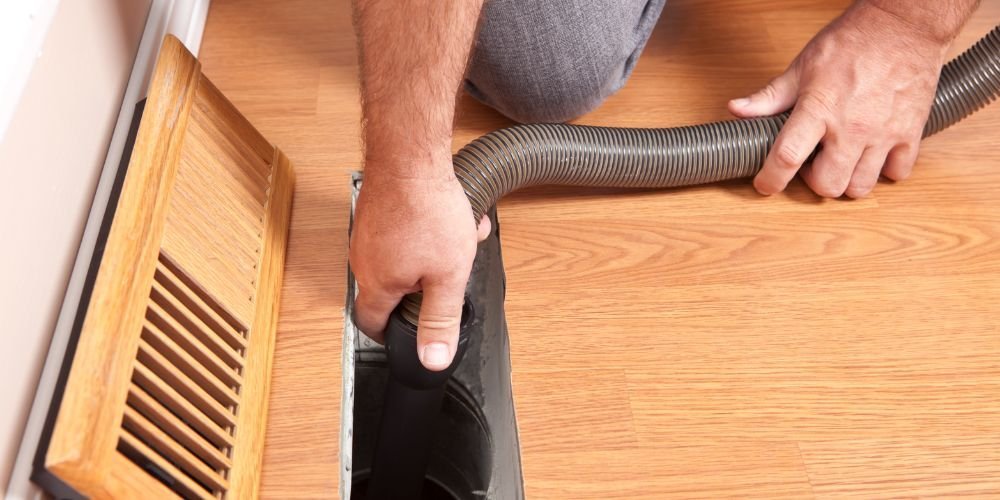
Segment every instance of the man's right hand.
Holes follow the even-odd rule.
[[[405,294],[423,290],[417,341],[418,356],[425,367],[439,372],[451,364],[457,345],[465,288],[476,252],[477,230],[470,204],[454,174],[451,151],[455,104],[471,49],[483,0],[444,2],[437,0],[354,0],[354,19],[359,42],[365,160],[364,182],[356,208],[356,217],[351,240],[350,261],[360,289],[354,316],[359,328],[379,342],[389,315]],[[488,221],[479,225],[478,234],[481,239],[490,233]]]
[[[455,355],[465,290],[476,252],[477,242],[486,238],[490,231],[490,220],[485,216],[477,228],[473,220],[471,206],[461,186],[452,172],[449,157],[447,165],[422,170],[448,173],[424,178],[402,178],[378,175],[366,176],[356,207],[356,217],[350,244],[350,262],[359,287],[355,313],[356,326],[379,343],[389,315],[405,294],[422,290],[423,299],[418,322],[417,346],[419,359],[426,368],[437,371],[447,368]],[[393,168],[373,168],[369,163],[365,172],[387,172]]]

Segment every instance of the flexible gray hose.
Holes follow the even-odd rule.
[[[559,124],[540,124],[520,125],[492,132],[469,143],[453,157],[455,173],[470,201],[476,223],[503,195],[524,187],[548,184],[576,186],[658,188],[687,186],[754,176],[762,167],[765,159],[788,116],[788,112],[771,117],[726,121],[700,125],[655,129],[600,127]],[[943,67],[934,102],[922,136],[930,136],[954,124],[993,101],[1000,93],[1000,25],[975,45]],[[403,316],[415,324],[419,311],[419,297],[414,293],[403,299]]]

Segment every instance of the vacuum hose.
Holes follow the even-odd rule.
[[[660,129],[600,127],[559,124],[528,124],[494,131],[469,143],[453,157],[455,173],[470,201],[476,223],[504,195],[521,188],[545,184],[602,187],[662,188],[688,186],[753,176],[758,173],[790,113],[786,112],[775,116]],[[954,124],[993,101],[1000,93],[1000,25],[972,47],[943,67],[930,115],[922,136],[928,137]],[[420,306],[414,295],[406,296],[401,305],[405,319],[416,324]]]
[[[522,125],[495,131],[466,144],[453,158],[455,173],[469,198],[476,224],[503,195],[524,187],[547,184],[583,186],[657,188],[686,186],[754,176],[761,168],[788,116],[788,112],[776,116],[661,129],[620,128],[549,124]],[[367,499],[418,498],[429,450],[431,422],[437,416],[447,378],[460,361],[465,342],[460,335],[459,355],[445,372],[431,372],[422,367],[416,355],[416,328],[420,307],[420,294],[407,295],[392,314],[386,334],[390,373]],[[1000,93],[1000,25],[979,42],[943,68],[932,110],[923,132],[924,138],[951,126],[994,100]]]

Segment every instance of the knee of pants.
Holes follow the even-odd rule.
[[[467,75],[466,88],[471,95],[516,121],[524,123],[541,122],[563,122],[587,113],[598,106],[625,83],[662,7],[662,0],[622,0],[605,9],[560,9],[557,5],[566,2],[526,2],[518,0],[494,0],[487,3]]]
[[[618,82],[623,77],[616,67],[589,69],[585,72],[564,72],[557,74],[546,74],[542,72],[527,72],[521,71],[492,76],[488,82],[471,78],[466,81],[466,89],[470,94],[513,120],[523,123],[555,123],[564,122],[583,115],[597,107],[619,87]]]

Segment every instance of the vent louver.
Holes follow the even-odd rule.
[[[193,498],[220,498],[227,490],[231,447],[238,406],[247,328],[225,312],[223,307],[184,274],[165,254],[160,253],[129,389],[118,449],[135,463],[183,496]]]
[[[292,168],[282,153],[267,142],[201,73],[199,64],[176,39],[168,36],[163,45],[99,266],[92,269],[92,292],[79,325],[73,357],[64,368],[65,386],[50,415],[48,442],[41,445],[34,478],[61,497],[241,499],[255,497],[261,468],[268,390],[293,184]]]

